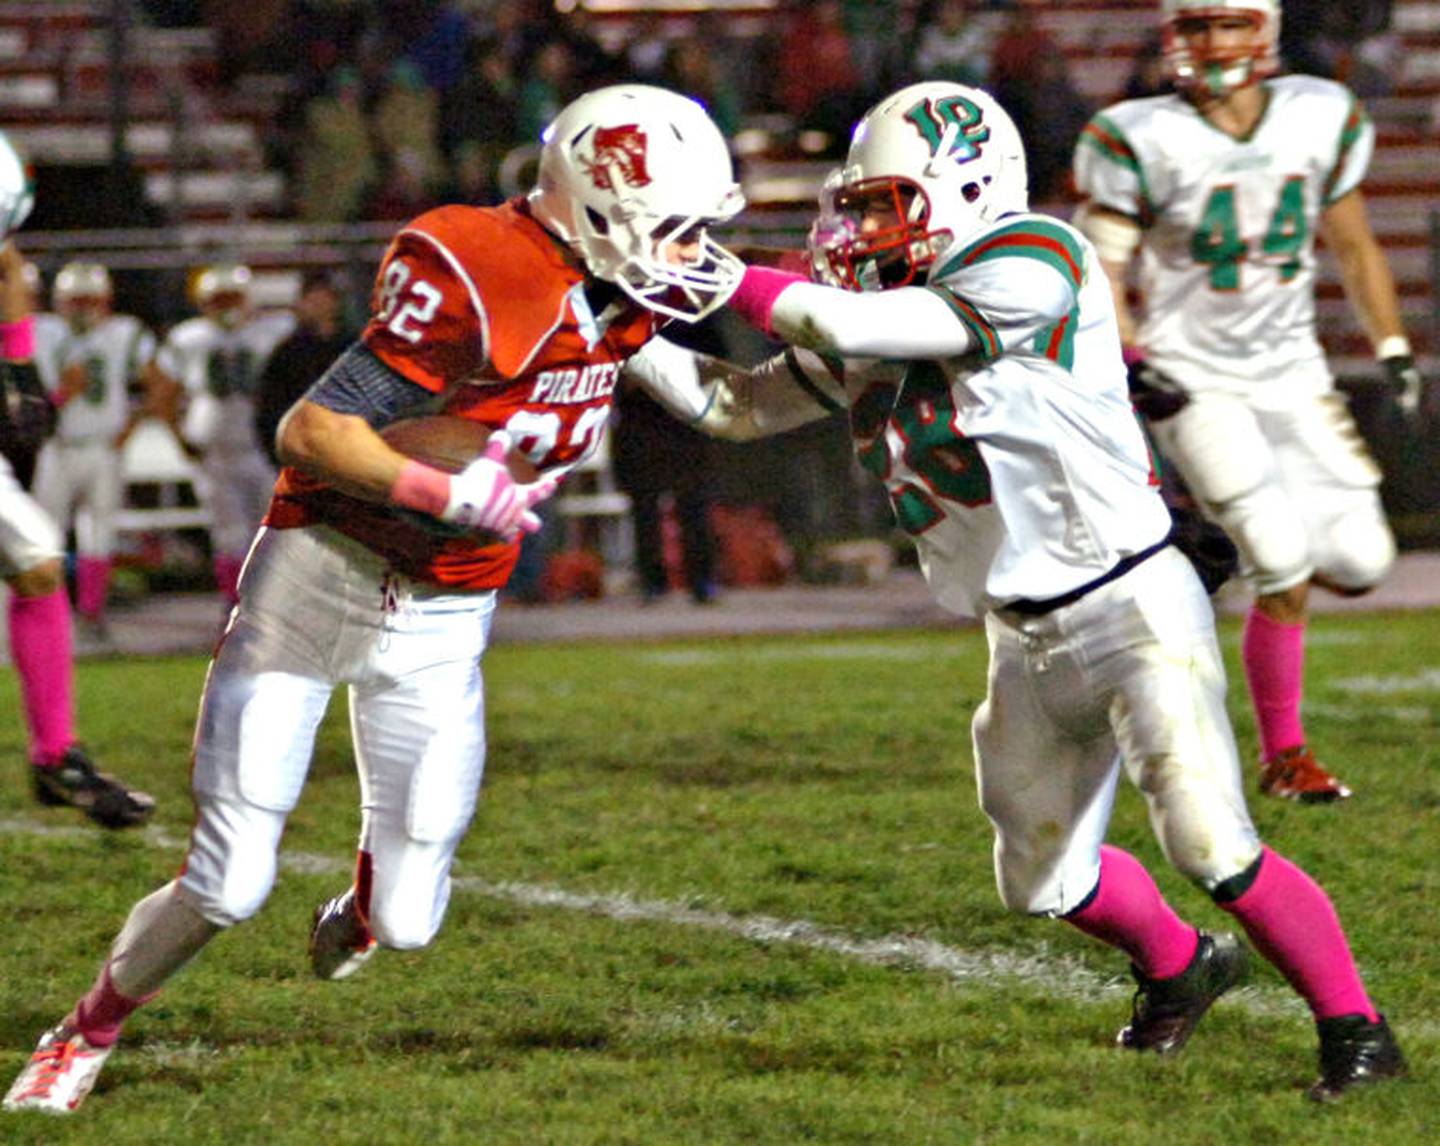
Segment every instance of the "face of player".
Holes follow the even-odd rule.
[[[105,319],[109,312],[109,300],[100,296],[86,297],[77,296],[68,299],[57,305],[57,310],[75,333],[80,334],[92,329]]]
[[[705,232],[704,224],[698,222],[677,233],[674,228],[683,225],[684,220],[672,220],[663,224],[654,232],[660,237],[656,246],[656,253],[660,262],[670,265],[682,266],[698,264],[702,256],[702,243]]]
[[[841,192],[836,202],[844,217],[849,220],[852,239],[843,245],[849,272],[842,274],[848,285],[865,290],[886,289],[915,281],[933,259],[924,241],[926,236],[923,220],[912,222],[919,193],[915,186],[890,179],[877,179]]]
[[[226,330],[234,330],[244,323],[247,312],[247,300],[245,294],[238,292],[220,292],[212,296],[203,308],[203,313]]]
[[[1243,12],[1217,12],[1212,14],[1186,16],[1175,23],[1175,34],[1197,65],[1198,90],[1203,94],[1218,97],[1244,86],[1243,81],[1251,79],[1257,39],[1262,31],[1255,14]],[[1231,74],[1233,69],[1243,69],[1246,74],[1242,76]]]

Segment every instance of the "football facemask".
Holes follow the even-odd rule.
[[[617,284],[632,300],[664,316],[694,322],[723,305],[743,276],[744,264],[709,236],[706,226],[732,218],[744,205],[724,138],[699,103],[663,89],[631,84],[599,89],[568,104],[545,133],[537,186],[528,200],[537,219],[575,252],[591,275]]]
[[[34,206],[34,189],[30,170],[4,134],[0,131],[0,241],[22,226]]]
[[[1013,120],[988,93],[949,82],[925,82],[902,89],[871,109],[856,128],[835,198],[836,209],[849,225],[827,254],[828,266],[846,287],[862,290],[887,289],[918,281],[947,250],[1005,215],[1029,209],[1025,153]]]
[[[1162,47],[1167,67],[1177,86],[1186,91],[1216,98],[1260,81],[1277,70],[1280,15],[1277,0],[1163,0]],[[1222,27],[1230,21],[1238,22],[1233,32]],[[1241,20],[1248,22],[1248,30],[1238,27]]]

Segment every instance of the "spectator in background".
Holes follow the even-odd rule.
[[[895,78],[902,64],[904,38],[898,32],[905,25],[901,4],[896,0],[842,0],[843,19],[849,36],[856,65],[871,91],[886,89]]]
[[[576,64],[570,45],[564,40],[554,40],[542,45],[535,54],[533,65],[520,87],[517,95],[516,124],[520,139],[529,142],[538,142],[544,128],[553,121],[561,108],[579,92],[576,76]]]
[[[996,35],[994,15],[969,0],[926,0],[917,14],[915,43],[911,55],[911,71],[916,79],[946,80],[974,86],[988,85],[992,50]]]
[[[294,331],[276,346],[262,372],[256,396],[254,416],[256,435],[272,464],[279,467],[275,444],[276,430],[285,412],[325,371],[354,338],[355,332],[348,327],[344,314],[344,294],[339,278],[329,270],[313,270],[305,274],[294,310],[296,323]]]
[[[440,100],[437,92],[428,86],[419,68],[408,58],[401,58],[386,68],[370,117],[371,129],[379,161],[379,171],[365,208],[367,218],[398,220],[411,217],[435,204],[436,191],[445,183],[445,168],[440,149]],[[371,52],[385,51],[385,40],[371,45]]]
[[[1348,3],[1336,3],[1331,0],[1287,0],[1282,5],[1280,43],[1282,56],[1288,70],[1338,80],[1362,98],[1386,94],[1393,89],[1393,78],[1401,64],[1402,46],[1391,32],[1392,0],[1354,0]]]
[[[439,204],[439,196],[427,172],[425,161],[418,150],[407,147],[382,157],[378,179],[368,192],[360,208],[360,217],[365,220],[381,220],[402,221],[413,217]]]
[[[819,130],[830,136],[836,149],[843,151],[851,125],[867,100],[867,88],[855,60],[839,0],[821,0],[814,4],[791,0],[785,6],[772,94],[773,104],[793,119],[798,128]]]
[[[516,103],[518,83],[511,61],[500,40],[493,37],[476,37],[468,44],[466,74],[442,103],[441,146],[453,165],[457,151],[463,144],[476,144],[488,153],[493,168],[508,149],[520,140],[517,127]]]
[[[702,104],[725,136],[732,139],[741,126],[741,109],[732,86],[723,79],[708,42],[696,36],[685,36],[672,41],[666,53],[660,81],[661,86],[690,97]]]
[[[1062,48],[1037,24],[1033,10],[1022,6],[1011,11],[994,45],[989,89],[1012,116],[1026,148],[1031,196],[1042,203],[1070,197],[1070,156],[1092,110],[1073,82]]]
[[[1159,33],[1152,33],[1145,41],[1135,59],[1123,90],[1123,99],[1135,99],[1170,93],[1175,89],[1165,62]]]
[[[450,161],[450,182],[443,197],[446,202],[462,203],[474,206],[498,205],[505,197],[499,185],[499,161],[503,153],[493,152],[483,144],[473,140],[465,140],[456,149]]]
[[[325,93],[312,99],[304,108],[300,145],[296,150],[296,213],[302,221],[310,223],[346,221],[357,217],[367,192],[379,173],[364,104],[360,74],[352,67],[337,67],[330,73]]]
[[[438,3],[433,0],[388,0],[376,6],[376,16],[383,39],[394,46],[415,69],[426,87],[442,96],[456,86],[465,74],[471,27],[470,19],[450,0]]]
[[[628,38],[623,53],[629,78],[635,82],[650,83],[664,83],[662,75],[671,46],[671,41],[665,31],[666,23],[663,14],[657,10],[642,14]]]

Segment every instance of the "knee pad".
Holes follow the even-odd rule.
[[[400,894],[384,896],[372,892],[369,908],[368,921],[371,932],[382,946],[393,949],[408,950],[423,948],[433,941],[443,919],[450,895],[451,885],[448,877],[437,891],[437,901],[413,894]]]
[[[1342,591],[1359,593],[1374,588],[1389,572],[1395,562],[1396,550],[1394,537],[1378,508],[1355,509],[1331,521],[1317,545],[1316,568],[1332,586]]]
[[[1274,486],[1256,488],[1228,503],[1207,505],[1208,510],[1240,551],[1243,570],[1260,594],[1281,592],[1307,581],[1314,569],[1310,556],[1310,541],[1303,523],[1286,495]]]
[[[257,913],[273,888],[277,867],[277,847],[285,816],[241,802],[202,796],[197,799],[197,816],[183,873],[179,882],[186,901],[207,920],[224,928],[243,921]]]
[[[1243,795],[1238,806],[1204,777],[1189,777],[1177,772],[1169,784],[1145,792],[1152,826],[1168,862],[1187,879],[1212,892],[1252,863],[1259,849],[1259,839],[1243,805]]]

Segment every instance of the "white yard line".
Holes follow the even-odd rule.
[[[936,972],[958,983],[990,987],[1019,986],[1038,990],[1076,1002],[1112,1004],[1135,989],[1126,976],[1100,976],[1071,956],[1051,954],[1042,947],[1035,955],[1001,951],[970,951],[914,936],[896,935],[867,939],[808,921],[737,915],[666,900],[644,900],[625,893],[598,894],[576,893],[552,886],[492,881],[461,875],[453,880],[457,892],[533,907],[580,912],[625,922],[640,921],[707,930],[763,944],[794,946],[836,955],[865,964],[914,968]],[[1244,987],[1227,996],[1227,1002],[1256,1015],[1303,1018],[1307,1013],[1301,1000],[1290,991],[1272,987]],[[281,867],[306,874],[350,876],[354,859],[299,852],[281,852]],[[93,830],[82,825],[53,826],[22,818],[0,819],[0,834],[75,838],[93,835]],[[138,833],[149,845],[169,851],[182,851],[186,841],[153,826]],[[1400,1013],[1397,1024],[1410,1036],[1440,1037],[1440,1024],[1430,1021],[1408,1022]]]

